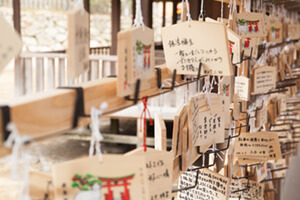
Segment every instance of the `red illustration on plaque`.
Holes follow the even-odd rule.
[[[135,77],[142,74],[142,73],[148,71],[146,70],[150,70],[151,64],[151,44],[149,45],[147,45],[143,43],[139,40],[137,40],[136,43],[136,50],[137,54],[136,59],[136,68],[137,74],[134,74],[134,78]]]
[[[103,200],[130,200],[130,191],[128,187],[131,185],[130,182],[134,177],[134,173],[126,176],[120,177],[99,177],[89,174],[82,176],[78,174],[76,174],[72,179],[73,181],[72,188],[79,188],[80,192],[76,194],[75,198],[73,199],[78,200],[101,200],[101,197],[103,196],[106,198]],[[122,190],[119,195],[115,193],[114,195],[114,189],[118,187],[118,191],[123,188],[123,192]],[[106,194],[102,195],[103,190],[107,191],[106,192]]]
[[[273,28],[271,28],[272,34],[272,38],[275,39],[279,39],[280,37],[280,28],[271,27]]]
[[[230,52],[231,55],[232,53],[232,51],[233,45],[236,43],[230,40],[228,40],[229,44]]]
[[[250,44],[250,42],[251,38],[247,37],[249,38],[246,38],[246,41],[241,45],[245,48],[249,48]]]
[[[259,32],[259,28],[258,25],[260,21],[258,20],[251,21],[243,19],[237,19],[238,28],[240,35],[243,31],[246,35],[246,33],[255,33]]]
[[[228,84],[223,84],[223,94],[226,94],[224,95],[228,97],[230,94],[229,93],[230,85]]]

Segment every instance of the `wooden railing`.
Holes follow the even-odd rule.
[[[86,72],[75,79],[68,79],[67,72],[67,55],[64,53],[22,53],[20,56],[20,66],[16,68],[15,75],[16,73],[15,79],[17,79],[15,87],[16,92],[16,96],[28,95],[41,92],[46,91],[52,90],[58,87],[67,86],[73,86],[80,83],[85,82],[92,80],[96,80],[111,75],[115,75],[117,71],[117,56],[105,55],[90,55],[90,69]]]
[[[102,46],[100,47],[94,47],[90,48],[90,54],[103,55],[110,55],[110,51],[111,47],[109,46]],[[59,51],[55,51],[43,52],[44,53],[66,53],[66,50],[57,50]]]
[[[26,53],[22,53],[20,56],[20,64],[15,71],[15,92],[16,96],[20,96],[33,94],[45,91],[49,91],[61,86],[73,86],[80,83],[103,78],[104,77],[117,74],[117,56],[113,55],[110,55],[110,47],[98,47],[90,49],[90,70],[75,79],[67,79],[67,55],[65,50],[52,52]],[[165,63],[164,55],[162,50],[155,50],[155,66]]]

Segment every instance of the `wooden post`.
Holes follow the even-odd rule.
[[[84,7],[87,12],[90,13],[90,1],[88,0],[82,0],[84,1],[83,4],[84,2]]]
[[[20,0],[13,0],[13,15],[14,27],[16,31],[20,34],[21,34],[21,21],[20,6]]]
[[[143,19],[144,19],[144,24],[149,27],[152,28],[152,22],[153,8],[152,4],[153,0],[142,0],[141,3]]]
[[[194,20],[198,20],[199,15],[200,13],[200,9],[201,1],[199,0],[191,0],[189,1],[190,5],[190,10],[191,18]],[[210,4],[213,2],[209,1],[205,1],[204,4],[204,8],[205,6],[205,4]]]
[[[163,16],[162,23],[162,27],[165,27],[166,23],[166,0],[163,0]]]
[[[136,4],[135,0],[133,0],[132,3],[132,24],[134,24],[135,15],[136,11]]]
[[[176,0],[174,0],[173,3],[173,8],[172,12],[173,12],[172,20],[172,24],[176,24],[177,20],[177,5],[178,1]]]
[[[205,15],[204,17],[209,17],[214,19],[217,20],[217,18],[221,16],[221,2],[214,1],[210,2],[209,1],[205,1],[204,3],[204,7]]]
[[[89,19],[88,17],[89,32],[89,50],[90,48],[90,37],[91,39],[90,30],[90,13],[91,15],[90,10],[90,0],[83,0],[84,7],[87,12],[88,12],[89,16],[88,15]],[[90,65],[89,67],[91,67]]]
[[[116,55],[117,51],[117,34],[120,30],[120,22],[121,8],[121,4],[120,0],[111,0],[112,4],[111,21],[112,22],[111,29],[111,47],[110,54],[112,55]]]

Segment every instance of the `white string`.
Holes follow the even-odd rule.
[[[134,22],[133,27],[137,27],[142,26],[144,31],[145,27],[143,20],[141,5],[141,0],[136,0],[136,10]]]
[[[23,153],[22,151],[22,164],[23,162],[22,169],[22,177],[23,177],[21,185],[20,190],[19,200],[31,200],[30,195],[30,178],[29,173],[30,161],[31,159],[27,150],[26,149]]]
[[[236,0],[234,0],[233,3],[233,7],[232,12],[237,11],[237,7]]]
[[[221,79],[219,75],[218,77],[218,94],[220,95],[221,90],[220,85],[220,83]]]
[[[214,84],[216,83],[215,77],[214,75],[210,84],[210,88],[209,92],[211,93],[213,89]]]
[[[76,1],[74,4],[75,9],[77,7],[84,8],[83,0],[76,0]]]
[[[11,177],[14,181],[15,180],[19,179],[18,162],[19,162],[20,154],[24,144],[32,139],[26,136],[20,136],[19,132],[17,128],[14,123],[9,123],[7,126],[7,130],[11,132],[8,138],[4,143],[5,147],[10,148],[12,148],[12,153],[10,158],[11,162]]]
[[[223,0],[222,0],[221,5],[221,23],[223,23],[223,18],[224,10],[223,12],[224,7],[224,3]]]
[[[243,62],[242,71],[242,76],[244,76],[245,66],[245,62]]]
[[[209,93],[211,84],[210,83],[209,78],[210,78],[209,76],[205,76],[205,83],[203,87],[203,91],[205,94],[206,95],[210,110],[211,110],[212,106],[211,108],[210,94]]]
[[[81,14],[84,14],[84,9],[85,11],[84,7],[83,0],[76,0],[76,2],[75,2],[73,7],[76,8],[81,8],[81,12],[82,10]]]
[[[274,4],[270,4],[272,5],[272,13],[271,17],[275,16],[276,9]]]
[[[253,109],[252,110],[250,116],[251,117],[253,118],[250,118],[250,133],[252,134],[254,132],[255,126],[255,122],[256,120]]]
[[[193,19],[191,17],[190,10],[189,1],[187,0],[182,0],[182,9],[183,7],[184,1],[186,3],[187,13],[187,21],[189,22]]]
[[[99,110],[94,107],[91,108],[91,119],[92,121],[91,126],[92,134],[90,143],[89,154],[90,158],[94,153],[94,149],[96,149],[96,152],[99,158],[100,163],[102,160],[101,143],[99,143],[103,140],[103,136],[101,134],[99,125],[100,125],[99,115],[100,117],[108,106],[109,105],[105,102],[103,102],[100,107]]]
[[[27,150],[23,148],[24,144],[28,142],[33,142],[36,144],[30,137],[26,136],[20,136],[19,132],[17,128],[14,123],[10,123],[6,126],[7,130],[11,132],[8,138],[5,142],[4,145],[9,148],[12,148],[12,153],[10,157],[5,159],[5,160],[9,161],[10,159],[11,163],[11,176],[13,180],[18,180],[21,176],[22,178],[22,183],[20,188],[20,192],[19,199],[22,200],[30,200],[29,183],[30,179],[29,178],[29,169],[32,158],[29,154],[28,150]],[[46,163],[45,159],[40,154],[41,150],[38,150],[39,155],[39,159],[42,165],[43,169],[43,171],[48,171],[50,170],[50,166]],[[21,175],[20,173],[20,169],[19,164],[23,164],[22,165]]]
[[[245,8],[246,12],[250,12],[251,10],[251,0],[246,0],[245,4]]]
[[[229,7],[229,19],[232,19],[232,0],[230,0],[228,7]]]
[[[204,16],[204,9],[203,11],[204,0],[201,0],[201,3],[200,14],[198,18],[199,21],[202,17],[203,20]]]
[[[266,5],[263,1],[262,6],[262,13],[266,14]]]

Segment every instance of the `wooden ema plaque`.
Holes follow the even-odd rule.
[[[68,78],[75,78],[77,77],[89,69],[89,43],[90,39],[89,32],[89,15],[84,9],[78,8],[73,10],[68,13],[68,28],[69,32],[68,37],[68,46],[67,53],[68,59],[67,66],[68,66],[67,70]]]
[[[155,128],[155,147],[156,150],[166,151],[167,149],[167,145],[166,147],[167,142],[166,140],[167,136],[167,132],[165,123],[162,116],[161,115],[156,113],[155,116],[154,122]]]
[[[253,68],[253,93],[255,94],[266,93],[270,91],[271,89],[275,89],[276,88],[277,68],[273,66],[257,66]]]
[[[239,164],[243,165],[268,160],[272,160],[281,159],[282,157],[281,153],[279,140],[278,135],[276,132],[257,132],[255,133],[242,133],[235,143],[235,154],[238,158]]]
[[[282,23],[278,22],[272,22],[274,23],[270,23],[269,26],[268,42],[270,42],[281,43],[283,40],[283,27]]]
[[[184,190],[178,193],[178,200],[187,200],[206,199],[223,200],[228,199],[228,195],[230,179],[210,170],[206,169],[200,169],[199,172],[198,177],[195,175],[197,175],[196,171],[192,172],[193,171],[187,172],[186,172],[180,176],[178,186],[180,188],[184,188],[188,187],[192,185],[196,178],[198,178],[198,185],[194,188],[188,190]]]
[[[188,129],[192,136],[193,140],[193,146],[211,145],[217,143],[224,143],[224,138],[225,118],[225,113],[223,110],[223,105],[225,105],[225,101],[222,105],[222,101],[217,94],[209,94],[211,105],[210,109],[206,95],[207,94],[201,93],[191,98],[190,102],[188,104],[188,119],[189,125]]]
[[[261,13],[248,13],[244,12],[242,13],[235,13],[234,16],[233,27],[235,32],[239,35],[243,37],[263,37],[267,35],[266,29],[264,27],[264,23],[263,14]]]
[[[239,77],[235,77],[235,93],[237,96],[239,100],[248,101],[250,98],[250,79],[246,77],[242,76],[237,76]]]
[[[224,76],[221,78],[220,85],[220,94],[223,96],[229,97],[230,104],[231,103],[233,102],[234,90],[234,82],[235,76]]]
[[[2,70],[3,70],[13,57],[17,55],[21,50],[22,46],[22,42],[20,37],[18,33],[12,28],[4,18],[4,16],[0,14],[0,25],[1,29],[0,38],[0,75]]]
[[[264,200],[264,185],[263,183],[259,183],[255,181],[250,180],[249,183],[250,189],[242,192],[231,193],[229,196],[229,199],[238,199],[241,194],[242,194],[244,199],[259,200]],[[230,191],[234,191],[246,188],[248,181],[247,179],[243,179],[239,180],[232,180],[230,184]]]
[[[244,55],[246,56],[250,56],[251,54],[251,48],[252,50],[252,58],[257,58],[258,54],[258,48],[259,46],[262,42],[263,41],[261,37],[243,37],[242,40],[242,50],[244,50]]]
[[[295,40],[300,38],[300,24],[288,24],[288,38],[291,40]]]
[[[128,30],[122,31],[118,33],[118,43],[117,47],[118,63],[118,71],[117,92],[117,96],[121,97],[133,94],[135,89],[135,85],[138,78],[141,80],[140,90],[145,90],[150,88],[150,79],[154,77],[155,58],[154,39],[154,31],[147,27],[138,27]]]
[[[230,56],[233,56],[232,62],[235,63],[239,63],[241,58],[242,44],[242,37],[241,37],[238,35],[232,30],[228,27],[227,26],[228,20],[225,19],[224,23],[226,26],[228,41]],[[206,22],[217,23],[221,23],[219,19],[217,21],[211,18],[207,17],[205,19]],[[238,66],[241,64],[237,64]]]
[[[162,37],[167,67],[172,70],[176,69],[178,74],[197,75],[200,62],[202,62],[201,75],[217,75],[219,76],[232,75],[233,72],[229,54],[229,50],[227,37],[227,33],[225,25],[217,23],[213,23],[196,21],[189,21],[169,26],[162,29]]]
[[[152,199],[161,200],[166,200],[170,199],[171,195],[172,183],[172,177],[173,161],[172,156],[170,152],[156,150],[148,147],[146,152],[144,152],[144,148],[139,148],[125,154],[125,157],[136,158],[143,158],[143,164],[146,172],[144,182],[148,196],[143,199],[148,200],[154,200]]]
[[[99,162],[98,156],[88,157],[74,160],[59,164],[53,165],[53,182],[55,193],[55,200],[66,200],[99,199],[103,199],[108,200],[116,198],[120,199],[133,200],[147,199],[149,195],[147,192],[145,179],[146,177],[145,160],[141,157],[136,157],[132,158],[119,155],[108,155],[110,156],[103,155],[103,162]]]

